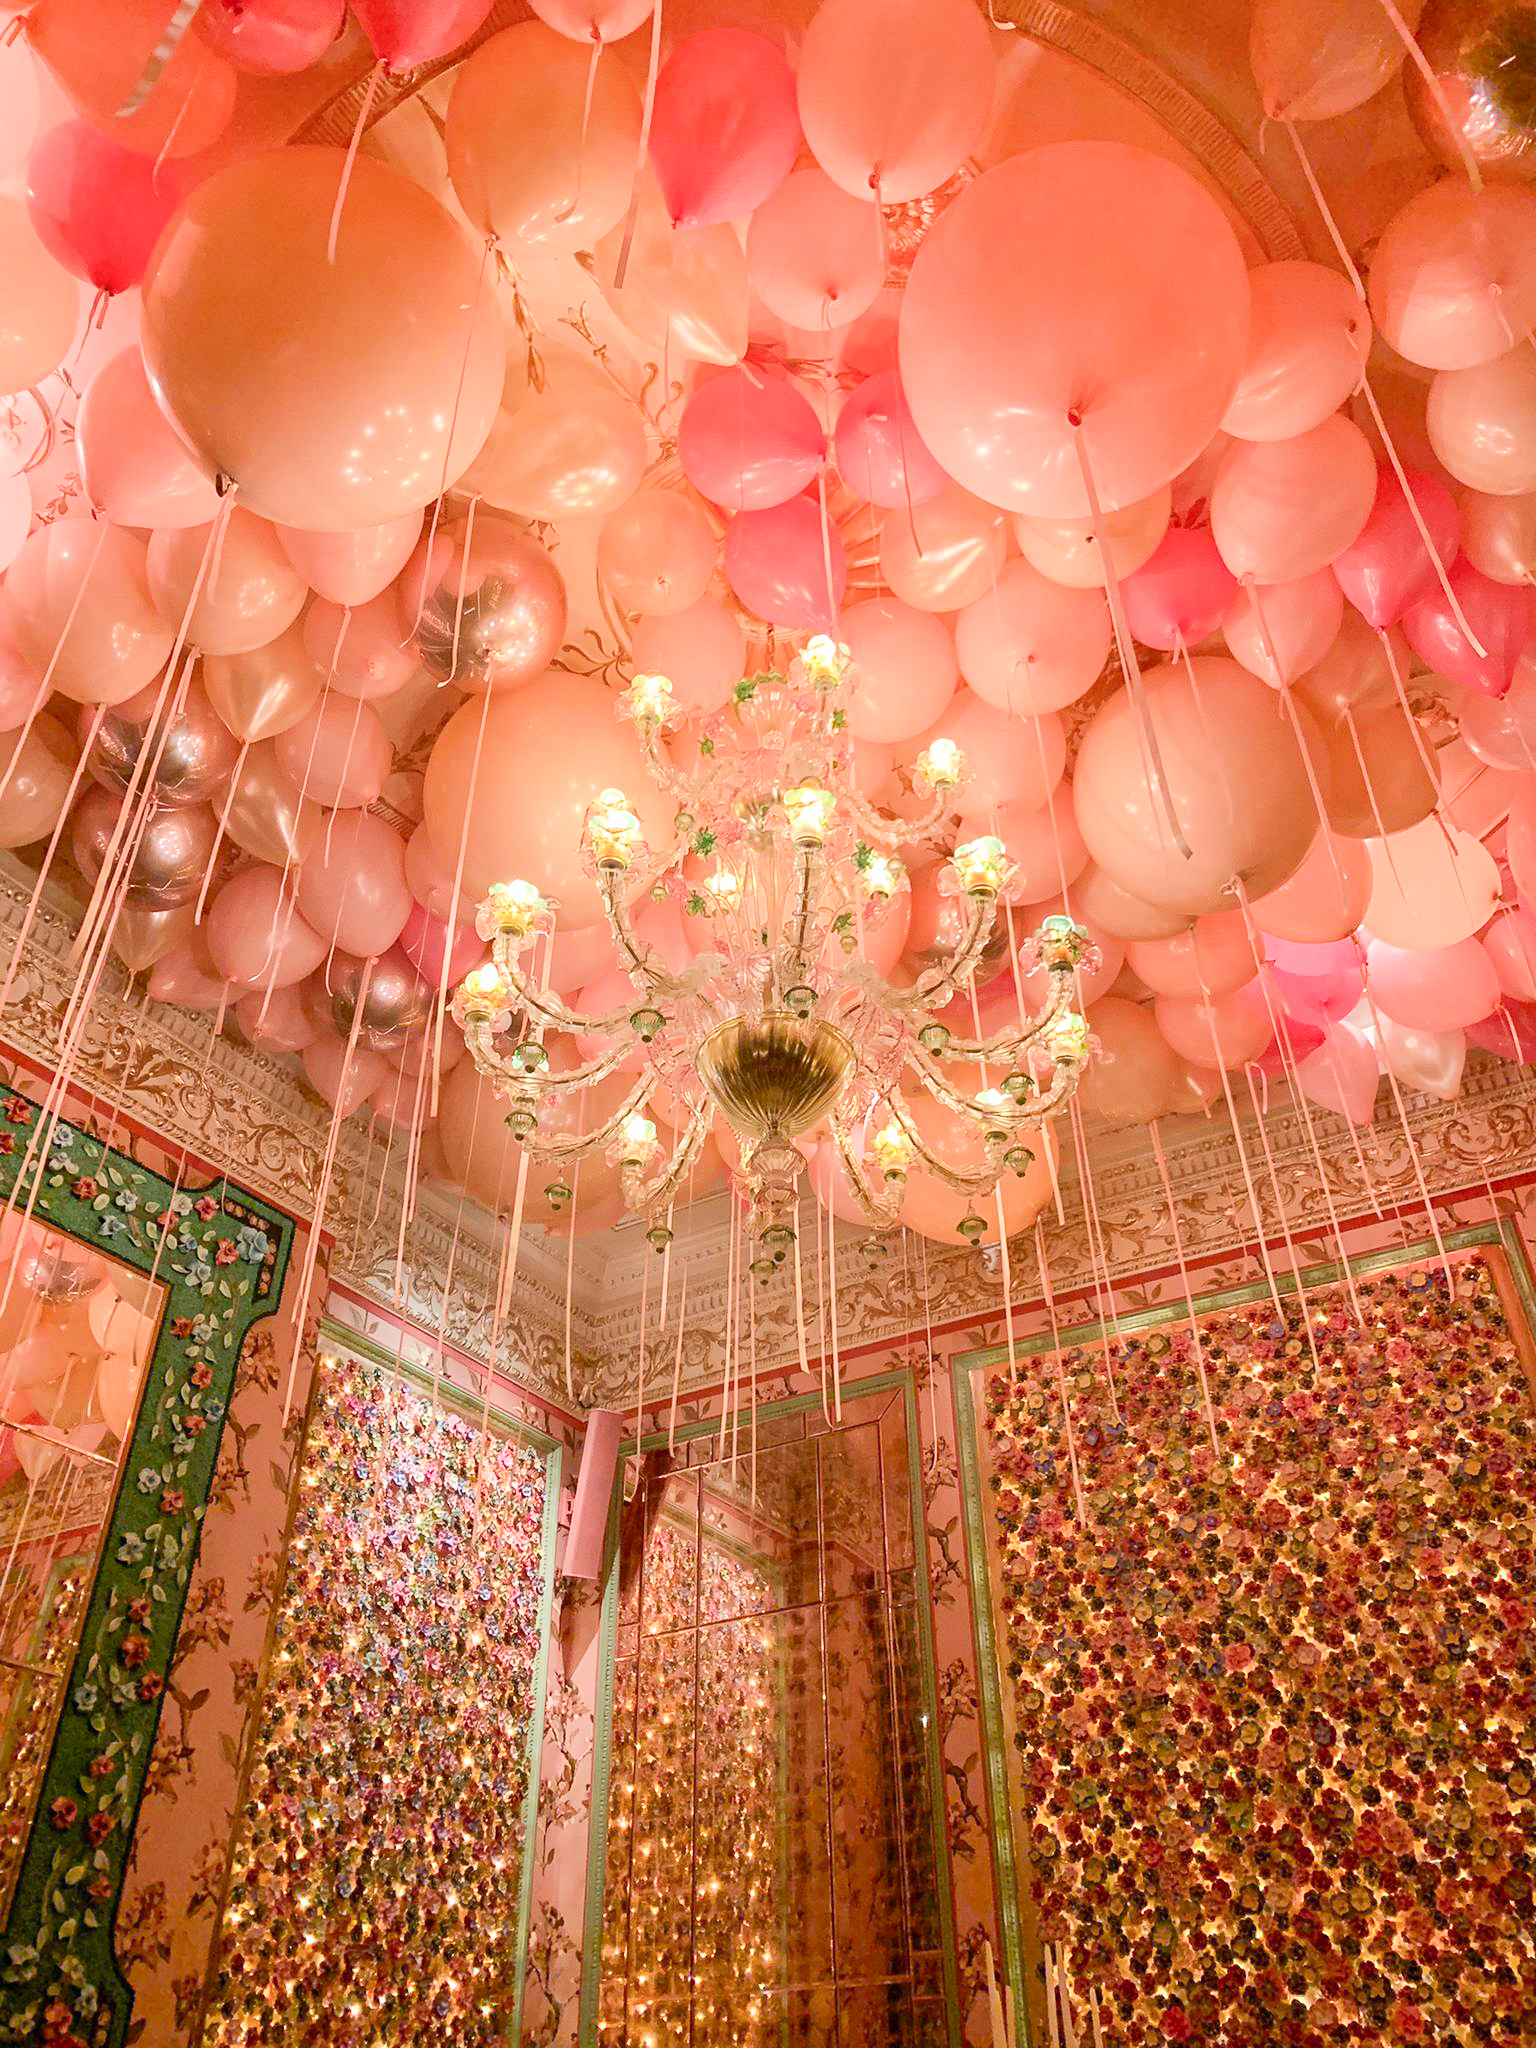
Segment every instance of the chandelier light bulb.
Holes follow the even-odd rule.
[[[830,830],[836,806],[835,793],[812,782],[782,791],[781,801],[789,820],[792,839],[798,849],[811,849],[823,846]]]
[[[633,679],[626,699],[630,714],[638,726],[663,727],[673,721],[679,709],[670,681],[660,674],[637,674]]]
[[[1084,1062],[1088,1056],[1090,1037],[1088,1024],[1081,1015],[1066,1011],[1054,1019],[1048,1029],[1046,1039],[1047,1047],[1054,1061],[1060,1066],[1076,1066]]]
[[[805,682],[819,691],[832,691],[840,687],[851,664],[850,648],[822,633],[809,639],[797,660],[798,671]]]
[[[548,905],[535,885],[524,879],[503,883],[492,883],[482,907],[490,929],[480,934],[487,938],[496,930],[523,938],[548,915]]]
[[[871,1137],[871,1151],[885,1181],[889,1183],[904,1183],[908,1176],[914,1156],[913,1145],[904,1130],[892,1119]]]
[[[895,857],[879,853],[871,853],[861,866],[861,882],[867,897],[872,901],[886,902],[897,890],[905,873],[904,865]]]
[[[958,786],[967,773],[966,757],[958,745],[950,739],[940,737],[933,740],[914,762],[914,775],[923,785],[936,792],[946,792]]]
[[[631,809],[623,792],[613,788],[603,790],[587,814],[587,840],[598,869],[613,872],[626,872],[642,845],[640,820]]]
[[[984,835],[955,848],[952,858],[953,870],[963,890],[973,898],[984,899],[995,898],[1004,883],[1007,865],[1006,851],[1001,840],[994,836]]]

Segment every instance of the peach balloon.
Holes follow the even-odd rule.
[[[261,1049],[277,1052],[300,1052],[315,1040],[316,1030],[299,988],[273,989],[269,999],[264,989],[259,988],[239,998],[235,1005],[235,1017],[240,1031],[251,1044]]]
[[[1006,563],[992,589],[963,609],[955,625],[955,645],[962,674],[976,695],[1000,709],[1029,716],[1056,710],[1080,698],[1100,676],[1109,655],[1112,633],[1108,606],[1099,590],[1073,590],[1050,580],[1026,560]]]
[[[361,1043],[350,1048],[343,1040],[317,1037],[299,1054],[304,1075],[314,1092],[331,1105],[339,1121],[348,1119],[363,1107],[371,1093],[388,1079],[391,1072],[382,1053]]]
[[[1171,508],[1171,489],[1166,484],[1146,498],[1116,510],[1102,511],[1100,518],[1048,519],[1015,513],[1012,523],[1015,539],[1026,561],[1054,583],[1073,588],[1102,588],[1106,582],[1104,548],[1107,543],[1112,564],[1119,579],[1133,574],[1149,560],[1167,532]]]
[[[208,147],[226,127],[234,105],[235,81],[231,68],[196,35],[182,34],[142,103],[126,114],[124,110],[165,36],[169,15],[162,0],[41,0],[27,16],[27,34],[34,50],[56,77],[79,113],[122,147],[154,157],[189,157]]]
[[[1365,307],[1347,277],[1324,265],[1297,259],[1262,265],[1249,272],[1250,324],[1247,351],[1236,389],[1220,424],[1223,431],[1240,439],[1263,441],[1289,439],[1320,425],[1358,390],[1371,344],[1371,322]]]
[[[285,987],[296,984],[320,965],[327,953],[327,942],[298,915],[289,883],[276,867],[258,866],[232,877],[213,896],[206,924],[207,946],[216,968],[232,985]]]
[[[234,776],[224,821],[225,832],[232,844],[253,857],[279,866],[306,861],[317,846],[325,815],[313,797],[300,798],[298,787],[279,767],[275,742],[265,739],[249,747]]]
[[[1458,481],[1477,491],[1499,496],[1521,496],[1536,492],[1536,349],[1526,341],[1490,361],[1470,368],[1439,372],[1431,384],[1426,406],[1426,424],[1433,451],[1446,470]]]
[[[403,844],[395,831],[383,820],[363,811],[352,811],[335,818],[302,867],[297,888],[298,911],[312,927],[339,950],[365,959],[385,952],[398,939],[409,916],[413,900],[405,880]]]
[[[1092,857],[1113,879],[1172,909],[1198,914],[1216,908],[1233,880],[1240,877],[1255,896],[1279,885],[1300,865],[1317,830],[1318,818],[1299,745],[1277,694],[1233,662],[1199,656],[1186,664],[1165,664],[1143,677],[1146,712],[1158,739],[1171,802],[1192,856],[1185,860],[1172,839],[1162,797],[1147,769],[1142,724],[1127,692],[1121,691],[1097,712],[1082,739],[1073,783],[1078,821]]]
[[[200,930],[195,930],[188,943],[161,957],[149,970],[148,987],[151,1000],[206,1013],[217,1012],[226,1006],[230,991],[213,966]]]
[[[86,499],[115,524],[162,529],[207,526],[220,508],[214,481],[199,469],[157,404],[137,346],[113,355],[97,370],[84,389],[76,413],[74,446]]]
[[[951,611],[972,603],[992,589],[1002,569],[1008,548],[1008,526],[1001,512],[953,483],[919,506],[888,513],[880,532],[879,572],[897,598],[921,611]]]
[[[79,752],[71,736],[56,719],[44,712],[33,721],[30,731],[0,734],[0,777],[4,777],[4,798],[0,805],[0,846],[8,849],[26,846],[47,838],[63,815],[70,793]]]
[[[1178,1085],[1178,1062],[1148,1008],[1118,996],[1103,996],[1085,1014],[1100,1050],[1084,1069],[1078,1095],[1084,1115],[1113,1127],[1151,1122],[1163,1114]]]
[[[747,231],[746,256],[749,278],[763,304],[786,325],[811,332],[845,327],[867,310],[879,295],[885,275],[879,220],[864,195],[853,197],[819,169],[810,168],[793,173],[754,211]]]
[[[1294,681],[1324,660],[1339,634],[1344,612],[1344,595],[1329,568],[1321,568],[1299,580],[1244,588],[1220,628],[1229,653],[1247,670],[1276,688]]]
[[[300,577],[320,598],[344,606],[360,606],[377,597],[398,576],[416,547],[424,515],[416,508],[391,521],[350,532],[316,532],[281,525],[276,530],[281,547]]]
[[[1266,115],[1274,121],[1324,120],[1351,111],[1372,97],[1399,72],[1405,57],[1404,45],[1380,0],[1256,0],[1249,22],[1249,57]],[[1400,11],[1410,32],[1417,26],[1424,0],[1399,0]]]
[[[167,954],[189,941],[195,922],[195,903],[166,910],[154,910],[125,904],[117,917],[112,934],[112,948],[131,974],[142,973]]]
[[[352,165],[333,263],[326,252],[345,158],[341,150],[292,146],[219,169],[190,193],[158,244],[143,283],[144,361],[161,404],[209,473],[222,473],[238,487],[245,509],[304,530],[346,533],[401,518],[453,483],[481,448],[497,411],[504,377],[504,334],[495,295],[483,286],[482,266],[443,207],[408,179],[362,153]]]
[[[1224,561],[1235,576],[1266,584],[1296,581],[1327,567],[1361,532],[1374,504],[1378,477],[1374,456],[1363,432],[1340,413],[1307,432],[1281,441],[1232,443],[1217,470],[1210,503],[1211,530]]]
[[[958,676],[955,645],[946,626],[930,613],[918,611],[891,597],[876,597],[843,611],[835,636],[849,648],[858,674],[847,717],[855,737],[878,741],[905,741],[924,731],[939,718],[954,695]]]
[[[378,800],[393,765],[393,747],[376,710],[361,700],[326,691],[294,724],[275,737],[276,759],[281,770],[303,793],[329,808],[364,808]]]
[[[692,714],[704,714],[723,707],[744,671],[747,636],[736,614],[720,600],[708,594],[681,612],[641,618],[635,630],[631,649],[634,671],[666,675],[680,700]]]
[[[717,549],[715,533],[702,503],[689,492],[656,487],[637,490],[605,518],[596,549],[598,573],[621,606],[646,616],[665,616],[682,612],[702,598],[714,574]]]
[[[17,37],[5,44],[0,44],[0,177],[7,176],[24,164],[37,131],[40,105],[37,68],[25,38]]]
[[[391,588],[362,605],[349,608],[319,600],[309,607],[301,626],[303,645],[326,688],[349,697],[372,699],[390,696],[418,673],[421,663],[397,590]]]
[[[1194,914],[1145,901],[1124,888],[1089,858],[1075,879],[1069,894],[1074,917],[1121,940],[1167,938],[1188,928]]]
[[[460,204],[474,226],[524,258],[542,250],[590,249],[624,215],[635,171],[641,120],[639,96],[622,62],[600,62],[540,22],[525,22],[503,30],[473,51],[456,70],[444,131],[449,175]]]
[[[323,685],[323,676],[306,649],[302,627],[294,621],[270,641],[254,649],[206,657],[202,665],[203,684],[211,704],[229,730],[245,743],[259,743],[291,728],[316,703]]]
[[[1467,941],[1484,925],[1500,899],[1500,879],[1497,864],[1485,847],[1467,831],[1448,827],[1437,816],[1368,846],[1374,879],[1365,921],[1374,936],[1392,945],[1418,949],[1444,947]],[[1486,1005],[1470,1019],[1448,1021],[1475,1021],[1492,1005]]]
[[[1187,932],[1165,940],[1128,942],[1125,961],[1156,994],[1209,997],[1227,994],[1254,977],[1260,962],[1242,909],[1213,912],[1199,918]]]
[[[50,672],[53,689],[78,703],[121,703],[151,682],[163,669],[174,643],[174,627],[158,612],[150,592],[144,541],[124,531],[86,519],[67,517],[37,528],[23,545],[6,577],[19,650],[39,671]]]
[[[1308,734],[1309,751],[1323,789],[1328,823],[1333,831],[1356,839],[1400,832],[1429,817],[1437,803],[1438,777],[1433,749],[1423,745],[1397,704],[1376,711],[1346,714]]]
[[[465,888],[478,899],[494,880],[528,879],[560,902],[574,925],[595,923],[602,915],[600,898],[582,863],[582,830],[587,808],[601,790],[611,787],[625,791],[653,849],[670,844],[673,805],[657,791],[644,769],[635,732],[615,719],[613,694],[597,680],[551,671],[507,695],[492,695],[487,714],[479,701],[465,704],[453,714],[432,748],[424,778],[424,818],[443,861],[455,860],[462,840],[465,851]],[[478,778],[473,769],[477,748],[481,759]]]
[[[266,646],[298,618],[308,591],[305,580],[289,559],[272,524],[236,505],[217,541],[211,527],[184,527],[153,533],[148,544],[147,567],[151,591],[162,616],[185,633],[191,643],[211,655],[241,654]]]
[[[1450,944],[1424,949],[1399,947],[1373,938],[1366,949],[1369,985],[1375,1008],[1385,1017],[1410,1028],[1433,1031],[1459,1028],[1479,1021],[1499,1004],[1500,990],[1494,967],[1474,937]]]
[[[1087,849],[1076,822],[1068,785],[1059,783],[1046,803],[1036,806],[1005,804],[996,813],[996,829],[1015,868],[1015,892],[1025,903],[1036,904],[1069,888],[1087,866]],[[1016,912],[1013,926],[1022,935],[1024,928]]]
[[[1369,276],[1370,308],[1386,342],[1407,360],[1434,370],[1465,369],[1488,363],[1520,342],[1536,321],[1536,195],[1508,184],[1490,184],[1477,191],[1461,178],[1445,178],[1417,193],[1389,220],[1372,254]]]
[[[958,1225],[970,1212],[980,1216],[986,1228],[976,1242],[991,1243],[998,1238],[999,1212],[1010,1239],[1031,1226],[1052,1200],[1055,1138],[1049,1125],[1020,1133],[1020,1142],[1034,1154],[1034,1162],[1022,1177],[1006,1171],[994,1192],[973,1202],[927,1174],[912,1174],[900,1212],[901,1223],[940,1244],[960,1243]],[[906,1110],[931,1152],[957,1171],[976,1171],[984,1161],[984,1149],[973,1125],[924,1093],[914,1093],[906,1099]]]
[[[14,610],[4,584],[0,582],[0,730],[9,730],[19,726],[44,702],[48,693],[43,681],[43,675],[21,651],[16,635]]]
[[[1260,930],[1276,938],[1297,943],[1329,943],[1352,935],[1363,921],[1370,893],[1372,874],[1368,852],[1361,841],[1320,832],[1302,863],[1282,885],[1251,902],[1251,913]]]
[[[1260,1059],[1274,1040],[1274,1030],[1267,1001],[1257,976],[1237,989],[1213,998],[1158,995],[1153,1003],[1157,1028],[1177,1055],[1195,1064],[1221,1068],[1236,1068]]]
[[[731,224],[722,223],[692,230],[673,227],[658,199],[643,201],[623,284],[614,283],[624,232],[621,224],[602,237],[594,251],[596,283],[605,301],[633,337],[675,359],[727,366],[742,360],[748,343],[750,287],[744,250]]]
[[[991,831],[991,817],[1009,805],[1031,809],[1044,805],[1061,779],[1065,764],[1065,734],[1061,719],[1052,711],[1033,718],[1007,714],[962,688],[927,734],[919,736],[923,740],[941,736],[953,740],[966,757],[968,778],[955,793],[954,804],[962,823],[978,831]]]
[[[1324,655],[1299,679],[1297,699],[1321,720],[1330,722],[1348,708],[1359,715],[1397,707],[1398,701],[1394,673],[1407,678],[1411,657],[1403,634],[1391,628],[1385,636],[1372,629],[1352,607],[1344,608],[1337,631]],[[1271,593],[1266,589],[1260,595],[1267,608]]]
[[[1478,571],[1498,582],[1514,584],[1536,584],[1536,493],[1514,496],[1497,496],[1469,490],[1461,498],[1461,548],[1466,557]]]
[[[1080,518],[1091,509],[1078,446],[1087,454],[1101,506],[1115,508],[1143,500],[1193,462],[1216,430],[1241,370],[1248,325],[1248,285],[1240,246],[1219,204],[1188,173],[1164,158],[1117,142],[1073,141],[1032,148],[978,177],[934,221],[913,263],[900,319],[900,367],[904,389],[923,442],[955,480],[995,504],[1036,516]]]
[[[625,503],[638,486],[648,458],[644,420],[637,403],[595,372],[552,376],[542,391],[530,391],[510,413],[501,414],[475,470],[475,484],[489,505],[536,521],[603,517]]]

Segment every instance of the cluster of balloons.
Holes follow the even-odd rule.
[[[1082,1091],[1089,1115],[1120,1123],[1180,1112],[1284,1072],[1321,1107],[1367,1119],[1379,1080],[1453,1093],[1469,1041],[1519,1059],[1536,1034],[1536,355],[1536,163],[1516,98],[1474,65],[1502,14],[1495,0],[1430,0],[1424,10],[1256,0],[1251,54],[1266,111],[1293,125],[1341,119],[1403,77],[1432,163],[1374,240],[1367,284],[1318,261],[1257,262],[1213,189],[1168,155],[1104,137],[1027,144],[1002,103],[999,32],[969,0],[824,0],[794,33],[774,18],[652,25],[649,0],[536,0],[531,21],[484,35],[489,0],[209,0],[172,33],[166,0],[36,0],[0,67],[0,166],[25,177],[26,199],[0,197],[0,391],[43,385],[77,348],[86,286],[124,309],[111,346],[85,348],[72,438],[84,505],[35,520],[25,476],[0,483],[0,844],[72,857],[124,962],[160,999],[206,1010],[263,1049],[295,1055],[326,1100],[426,1139],[423,1160],[505,1205],[517,1170],[439,999],[481,955],[471,907],[491,880],[526,874],[560,903],[552,985],[612,1008],[612,965],[579,838],[595,790],[624,788],[657,848],[675,829],[587,644],[585,579],[628,643],[627,665],[667,674],[692,723],[668,744],[696,754],[744,673],[829,630],[855,659],[850,739],[860,788],[898,814],[913,801],[901,763],[942,735],[967,754],[956,835],[997,831],[1016,864],[1007,923],[1020,936],[1061,906],[1090,926],[1102,963],[1081,991],[1104,1054]],[[289,139],[342,84],[455,59],[431,134],[353,152]],[[935,848],[882,934],[891,974],[910,979],[957,938]],[[1385,349],[1419,378],[1407,464],[1370,381]],[[983,1020],[1010,1021],[1033,984],[1010,942],[977,997]],[[680,965],[706,942],[666,892],[639,916]],[[617,1174],[589,1161],[575,1228],[613,1220]],[[912,201],[933,217],[904,276],[892,240]],[[39,133],[37,57],[68,108]],[[954,1219],[913,1199],[913,1226],[949,1237]],[[834,1161],[817,1158],[817,1186],[843,1201]],[[940,1150],[965,1137],[928,1103]],[[1128,687],[1100,685],[1116,644]]]

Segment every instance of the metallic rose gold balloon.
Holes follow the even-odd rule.
[[[211,807],[157,808],[147,820],[131,865],[125,896],[128,905],[166,911],[195,901],[214,851],[216,820]],[[120,798],[105,789],[88,790],[76,810],[70,831],[74,859],[88,882],[95,882],[105,860],[120,807]]]
[[[1464,153],[1470,153],[1487,175],[1520,180],[1536,179],[1536,8],[1517,0],[1428,0],[1416,39],[1437,79],[1450,119],[1416,66],[1410,63],[1402,71],[1408,110],[1424,144],[1440,162],[1456,173],[1464,170]]]
[[[312,798],[300,799],[298,790],[278,764],[274,742],[268,740],[251,747],[238,773],[225,825],[228,838],[243,851],[278,866],[302,862],[314,848],[324,820],[324,812]]]
[[[420,1028],[429,1014],[434,993],[399,948],[393,948],[374,962],[364,1006],[359,1041],[381,1052],[404,1044],[410,1031]],[[338,1036],[349,1037],[366,963],[350,955],[337,953],[315,978],[329,994],[329,1020]]]
[[[156,712],[161,686],[158,682],[105,714],[89,751],[88,772],[106,789],[121,792],[128,788],[142,755],[148,755],[146,773],[153,772],[156,802],[169,808],[207,803],[226,789],[238,754],[238,742],[213,708],[200,684],[194,680],[187,688],[181,710],[169,718],[171,692],[157,717]],[[82,711],[82,738],[93,712]]]
[[[112,938],[113,949],[131,973],[143,972],[188,940],[194,926],[195,904],[187,904],[175,909],[157,910],[125,905],[114,926]]]
[[[552,559],[532,536],[504,519],[482,514],[474,520],[466,561],[463,528],[442,530],[418,548],[402,577],[402,602],[407,623],[421,608],[416,640],[422,664],[436,678],[476,692],[509,688],[544,671],[560,647],[567,619],[564,582]]]

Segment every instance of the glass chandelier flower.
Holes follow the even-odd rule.
[[[978,1209],[1006,1174],[1025,1175],[1034,1159],[1022,1138],[1071,1099],[1090,1048],[1086,1023],[1071,1007],[1075,969],[1092,954],[1088,935],[1067,917],[1051,916],[1023,950],[1046,971],[1046,995],[1035,1015],[983,1039],[961,1036],[937,1015],[971,987],[1015,874],[1000,840],[984,835],[952,847],[940,886],[959,897],[965,924],[951,955],[899,988],[865,958],[865,944],[909,882],[897,847],[952,841],[965,760],[953,742],[935,738],[914,764],[914,785],[928,800],[914,820],[881,813],[853,785],[845,697],[856,681],[846,649],[819,635],[781,672],[742,679],[728,711],[706,728],[696,771],[681,771],[663,742],[684,717],[665,677],[638,674],[616,710],[635,725],[653,781],[677,805],[675,846],[656,855],[622,791],[602,790],[586,813],[583,853],[636,999],[602,1016],[574,1012],[533,968],[557,908],[527,879],[493,884],[477,918],[493,956],[456,990],[452,1007],[476,1066],[508,1102],[507,1126],[532,1156],[557,1168],[546,1193],[557,1207],[570,1197],[563,1170],[578,1156],[600,1152],[619,1169],[623,1197],[659,1247],[672,1235],[664,1217],[718,1117],[734,1135],[752,1211],[753,1274],[766,1281],[793,1245],[802,1139],[825,1126],[872,1233],[865,1254],[878,1262],[913,1173],[931,1175],[969,1200],[958,1231],[977,1242],[990,1226]],[[708,926],[710,948],[676,974],[633,927],[630,903],[670,889]],[[903,1093],[916,1085],[975,1130],[982,1165],[959,1171],[927,1145]],[[551,1127],[558,1098],[595,1086],[638,1053],[641,1073],[617,1108],[584,1136]],[[552,1030],[607,1042],[599,1054],[566,1071],[553,1070],[543,1038]],[[659,1096],[678,1132],[668,1158],[647,1107]]]

